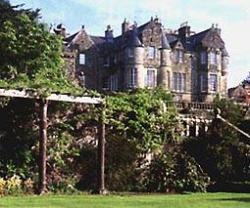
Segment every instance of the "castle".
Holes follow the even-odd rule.
[[[69,72],[72,77],[76,76],[82,85],[88,88],[100,91],[120,91],[144,87],[153,88],[160,85],[165,89],[172,92],[176,101],[188,101],[211,102],[217,94],[224,98],[227,94],[227,76],[229,55],[225,47],[225,44],[221,37],[221,31],[216,24],[208,29],[197,33],[193,32],[187,23],[182,24],[179,29],[175,31],[165,29],[157,17],[138,27],[136,23],[131,24],[125,19],[121,26],[121,35],[114,37],[112,27],[108,25],[104,36],[93,36],[88,34],[83,25],[80,31],[67,37],[65,29],[62,25],[58,25],[54,32],[64,36],[65,46],[64,55]]]

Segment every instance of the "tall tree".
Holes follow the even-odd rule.
[[[50,33],[45,25],[40,23],[37,21],[39,10],[33,11],[20,8],[20,6],[11,6],[8,1],[2,0],[0,2],[0,54],[0,88],[32,88],[41,95],[45,96],[54,91],[64,93],[77,93],[84,94],[83,90],[79,89],[70,82],[64,67],[62,55],[62,42],[60,37]],[[40,185],[39,192],[41,193],[45,191],[46,183],[46,146],[47,137],[46,133],[47,123],[47,112],[48,102],[40,102],[42,111],[41,116],[42,121],[41,124],[40,159]]]

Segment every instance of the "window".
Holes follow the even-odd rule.
[[[81,53],[79,55],[79,64],[81,65],[85,65],[86,60],[85,59],[85,54]]]
[[[176,57],[176,62],[179,63],[183,63],[183,55],[184,57],[183,51],[178,49],[178,51],[177,49],[175,53]]]
[[[111,75],[110,77],[106,77],[103,82],[103,89],[105,90],[109,90],[114,91],[118,90],[118,76],[116,75]]]
[[[209,90],[213,92],[216,92],[217,90],[217,75],[215,74],[210,74],[209,79]]]
[[[186,90],[186,75],[187,74],[181,73],[174,72],[173,75],[173,87],[174,91],[181,92],[185,92]]]
[[[128,52],[127,50],[128,54],[129,59],[130,58],[133,58],[134,56],[133,50],[130,48],[128,48]]]
[[[111,75],[110,80],[110,87],[109,87],[111,91],[115,91],[118,90],[118,76],[116,75]]]
[[[207,90],[207,77],[206,76],[202,74],[201,76],[200,74],[200,91],[202,92],[206,92]]]
[[[145,77],[145,85],[148,87],[152,88],[156,86],[156,71],[153,69],[149,69],[148,68],[147,73]]]
[[[105,78],[103,81],[103,90],[108,90],[109,88],[110,83],[109,82],[109,78]]]
[[[170,72],[168,70],[167,73],[168,85],[167,84],[168,88],[169,89],[170,89],[170,85],[171,87],[170,82]]]
[[[215,65],[217,64],[217,55],[215,51],[211,51],[210,54],[210,64]]]
[[[137,68],[130,68],[127,75],[128,76],[127,81],[127,85],[129,88],[133,88],[137,87]]]
[[[204,51],[203,50],[200,54],[200,63],[202,64],[206,64],[207,62],[207,53]]]
[[[156,52],[155,47],[148,47],[148,58],[150,59],[154,59],[156,54]]]

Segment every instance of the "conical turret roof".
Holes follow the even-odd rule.
[[[170,49],[170,46],[168,41],[166,35],[162,29],[161,40],[161,49]]]
[[[128,42],[127,46],[132,47],[143,47],[143,45],[139,39],[138,34],[137,27],[134,27],[132,31],[131,32],[129,40],[128,38]]]

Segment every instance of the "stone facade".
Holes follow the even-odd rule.
[[[76,55],[72,58],[75,63],[74,69],[68,69],[75,72],[75,76],[83,86],[100,91],[106,90],[115,91],[120,91],[146,87],[153,88],[159,85],[172,92],[175,96],[175,100],[190,101],[210,102],[214,99],[215,95],[219,95],[223,97],[227,95],[227,86],[228,54],[225,47],[225,44],[221,37],[221,30],[216,26],[212,25],[212,27],[204,31],[197,33],[193,32],[187,23],[181,25],[179,29],[175,31],[165,29],[157,17],[138,27],[136,23],[132,24],[125,20],[122,24],[122,34],[117,37],[113,37],[113,30],[108,25],[104,36],[92,36],[87,33],[83,26],[79,32],[65,38],[65,51],[70,51]]]
[[[249,74],[243,82],[239,85],[235,87],[229,89],[228,92],[228,97],[232,100],[238,103],[247,104],[245,105],[250,105],[250,72]]]

